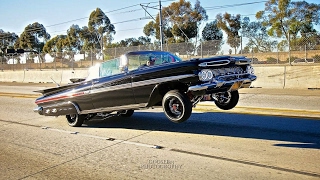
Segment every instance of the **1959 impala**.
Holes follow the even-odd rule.
[[[89,76],[85,79],[73,79],[73,83],[59,87],[36,91],[44,94],[35,101],[37,107],[33,110],[41,115],[50,116],[55,116],[66,115],[69,126],[81,126],[83,122],[97,116],[101,116],[105,117],[115,115],[125,117],[129,117],[138,109],[162,106],[164,112],[168,119],[176,123],[186,121],[190,116],[193,108],[199,101],[206,100],[214,101],[219,108],[226,110],[234,108],[238,102],[239,98],[238,88],[247,88],[257,78],[254,74],[250,59],[242,57],[221,56],[183,61],[178,57],[165,51],[136,51],[127,53],[118,58],[106,61],[89,69]]]

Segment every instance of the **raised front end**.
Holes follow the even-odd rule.
[[[199,79],[202,83],[197,85],[191,86],[189,87],[189,91],[201,91],[205,90],[208,93],[212,92],[233,91],[237,90],[240,88],[246,88],[250,87],[251,83],[257,78],[254,74],[253,67],[249,64],[251,64],[251,60],[244,57],[231,57],[227,59],[203,62],[199,64],[200,72],[198,73]]]

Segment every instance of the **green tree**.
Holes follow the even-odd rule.
[[[168,42],[187,42],[191,39],[197,37],[199,25],[201,24],[201,22],[208,19],[205,9],[200,5],[200,1],[197,0],[194,8],[193,9],[191,3],[184,0],[180,0],[177,2],[172,2],[169,6],[162,9],[162,17],[163,21],[162,23],[163,27],[163,32],[164,36]],[[160,39],[160,18],[158,13],[155,22],[149,22],[144,28],[144,32],[146,36],[154,36],[158,39]]]
[[[0,29],[0,62],[3,63],[7,63],[7,59],[4,57],[6,50],[7,49],[14,48],[14,45],[19,38],[17,37],[19,36],[14,33],[8,32],[3,31],[5,30]]]
[[[87,26],[83,26],[85,27],[82,27],[80,32],[79,35],[82,42],[82,50],[91,50],[97,48],[98,44],[97,46],[98,43],[97,43],[95,34],[89,31],[89,28]]]
[[[3,31],[5,30],[0,29],[0,48],[4,53],[5,49],[12,48],[13,48],[15,43],[19,38],[17,37],[19,36],[14,33],[8,32]]]
[[[277,42],[275,41],[270,40],[268,35],[266,27],[262,26],[262,23],[260,22],[250,22],[250,19],[247,17],[245,17],[242,22],[242,35],[243,37],[247,37],[249,40],[246,46],[252,49],[256,49],[259,52],[270,52],[277,46]]]
[[[119,47],[129,47],[133,46],[146,45],[151,43],[151,39],[147,37],[141,36],[138,38],[127,38],[124,40],[122,40],[119,42],[111,44],[109,44],[108,48]]]
[[[288,35],[290,32],[290,36],[294,41],[297,37],[298,33],[304,31],[304,32],[313,30],[313,24],[319,24],[320,10],[320,5],[318,4],[308,3],[304,1],[300,1],[292,2],[289,0],[269,0],[265,5],[265,9],[256,13],[256,18],[262,21],[262,25],[268,28],[268,35],[275,37],[285,37],[288,41]]]
[[[43,48],[43,52],[45,53],[49,53],[53,58],[54,56],[54,61],[56,62],[58,57],[60,60],[63,56],[63,51],[68,50],[69,46],[70,48],[68,40],[67,35],[58,35],[53,38],[52,38],[48,41],[46,43]]]
[[[216,19],[215,21],[213,21],[209,23],[207,23],[202,32],[202,39],[206,41],[215,40],[222,40],[223,38],[223,34],[220,28],[218,28]]]
[[[145,25],[143,31],[144,33],[147,37],[152,36],[156,36],[156,32],[157,26],[155,22],[153,21],[151,21]],[[159,37],[155,37],[158,39],[159,39]]]
[[[67,31],[67,38],[69,51],[80,51],[82,48],[82,44],[83,44],[80,37],[81,29],[78,25],[72,25]]]
[[[52,37],[49,41],[48,40],[44,46],[43,50],[45,53],[56,52],[62,52],[63,50],[67,50],[68,46],[68,42],[67,35],[58,35],[53,38]]]
[[[106,33],[108,37],[109,36],[113,34],[115,34],[115,28],[113,24],[112,25],[110,20],[100,8],[96,8],[90,15],[88,25],[88,29],[91,34],[91,39],[93,39],[99,46],[98,48],[102,49],[103,45],[102,43],[103,41],[103,34]]]
[[[46,40],[50,39],[50,34],[47,33],[45,27],[37,22],[30,24],[27,26],[25,28],[19,39],[18,48],[33,50],[41,52],[44,45],[45,44],[40,42],[40,38]]]
[[[217,52],[221,50],[221,47],[223,43],[223,34],[220,28],[218,28],[217,23],[217,21],[216,20],[209,23],[207,23],[202,32],[202,40],[203,38],[204,42],[202,42],[202,50],[203,52],[208,54],[209,55],[213,55],[217,54]]]
[[[219,14],[216,16],[217,22],[217,27],[222,29],[227,35],[227,44],[231,45],[230,46],[230,47],[234,48],[235,52],[237,52],[237,49],[240,45],[240,40],[239,31],[241,28],[241,18],[240,14],[235,15],[235,16],[228,13],[223,14],[225,15]]]

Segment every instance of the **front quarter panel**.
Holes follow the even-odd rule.
[[[159,92],[166,92],[173,88],[183,88],[186,84],[191,83],[195,83],[191,81],[197,81],[196,74],[197,66],[192,62],[175,62],[177,63],[172,63],[154,66],[140,69],[132,71],[132,87],[136,103],[143,103],[147,104],[151,100],[151,96],[154,92],[154,90],[157,86]],[[158,86],[165,84],[167,86]],[[177,87],[176,84],[182,85]],[[190,79],[187,82],[186,79]]]

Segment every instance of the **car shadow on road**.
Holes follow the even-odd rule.
[[[320,149],[320,121],[318,120],[283,117],[254,115],[227,113],[193,113],[191,117],[185,122],[177,124],[168,120],[163,113],[157,112],[135,112],[133,116],[129,118],[115,117],[104,120],[95,119],[91,121],[89,121],[85,127],[90,128],[118,128],[140,130],[159,131],[185,133],[210,135],[260,139],[267,140],[283,141],[283,143],[275,144],[277,146],[292,148],[307,148]]]

